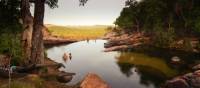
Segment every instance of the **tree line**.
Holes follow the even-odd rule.
[[[137,31],[154,32],[159,30],[164,31],[173,30],[176,34],[181,36],[192,35],[199,35],[200,33],[200,1],[198,0],[139,0],[141,1],[135,0],[126,0],[126,5],[123,9],[120,16],[116,19],[115,24],[127,31]]]

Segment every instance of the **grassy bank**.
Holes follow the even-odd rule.
[[[103,37],[106,32],[107,26],[59,26],[47,25],[47,27],[51,34],[54,36],[65,38],[77,40],[93,39]]]

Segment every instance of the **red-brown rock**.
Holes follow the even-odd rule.
[[[105,83],[99,76],[95,74],[89,73],[84,79],[81,84],[80,87],[81,88],[112,88],[107,84]]]
[[[184,80],[179,78],[175,78],[174,80],[168,81],[165,88],[189,88],[189,87],[188,83]]]

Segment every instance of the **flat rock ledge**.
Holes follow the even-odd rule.
[[[44,40],[44,44],[47,45],[53,45],[62,44],[66,44],[76,42],[78,41],[74,40],[68,39],[56,37],[46,37],[42,40]]]
[[[106,83],[106,82],[102,80],[99,76],[93,73],[88,73],[90,74],[87,74],[83,81],[81,83],[80,88],[112,88],[107,84]]]

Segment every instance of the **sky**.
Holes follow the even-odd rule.
[[[45,20],[45,24],[66,25],[112,25],[115,20],[120,14],[121,11],[125,5],[125,0],[88,0],[88,1],[85,6],[79,6],[79,0],[59,0],[58,5],[59,7],[54,9],[50,9],[47,5],[46,7],[45,16],[44,22]]]

